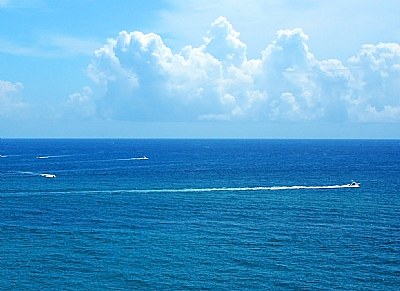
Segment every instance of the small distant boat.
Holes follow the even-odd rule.
[[[349,185],[348,183],[348,187],[355,188],[359,188],[360,187],[360,183],[354,182],[356,181],[352,181]]]
[[[129,159],[131,160],[148,160],[148,157],[144,156],[140,157],[135,157]]]
[[[124,161],[139,160],[146,160],[150,159],[148,157],[143,155],[144,156],[139,157],[135,157],[127,158],[118,159],[116,160]]]
[[[56,175],[52,174],[48,174],[44,173],[44,174],[39,175],[46,178],[56,178]]]

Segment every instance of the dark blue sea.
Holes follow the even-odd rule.
[[[0,139],[0,290],[285,290],[400,290],[400,140],[150,140]],[[353,180],[362,183],[360,188],[343,187]]]

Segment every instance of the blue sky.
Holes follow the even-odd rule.
[[[306,0],[293,1],[237,0],[202,1],[186,0],[142,1],[117,0],[113,1],[77,0],[0,0],[0,137],[106,137],[271,138],[400,138],[400,2],[396,0],[340,0],[336,1]]]

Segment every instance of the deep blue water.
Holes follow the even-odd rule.
[[[92,140],[24,140],[2,139],[0,143],[0,290],[47,289],[88,290],[92,289],[213,290],[275,290],[399,290],[400,279],[400,140]],[[362,183],[360,188],[314,189],[295,189],[291,186],[330,186],[347,184],[352,180]],[[49,179],[39,175],[45,173],[54,174],[57,178]],[[270,190],[274,186],[283,187],[278,190]],[[149,159],[136,159],[145,156]]]

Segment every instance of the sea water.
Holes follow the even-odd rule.
[[[400,279],[400,141],[396,140],[96,140],[45,140],[1,139],[0,145],[0,290],[48,289],[81,290],[99,289],[106,290],[134,289],[171,290],[272,290],[276,289],[303,290],[399,290]],[[360,188],[342,188],[353,180],[362,184]]]

